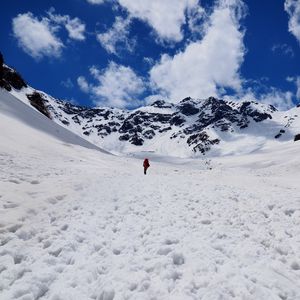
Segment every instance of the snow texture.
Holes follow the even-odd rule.
[[[151,166],[147,175],[143,175],[142,160],[144,153],[135,153],[136,158],[120,157],[109,155],[72,134],[7,93],[1,91],[0,98],[0,293],[0,300],[70,300],[84,299],[107,300],[136,299],[200,299],[204,300],[227,299],[283,299],[290,300],[300,299],[300,252],[299,143],[283,142],[279,145],[264,148],[252,154],[202,160],[167,158],[149,153]]]

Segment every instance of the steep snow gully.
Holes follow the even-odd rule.
[[[116,157],[71,141],[40,130],[48,120],[37,112],[15,103],[10,106],[10,113],[3,106],[5,95],[1,93],[0,108],[0,294],[0,300],[18,299],[22,300],[43,299],[59,300],[78,299],[116,300],[127,299],[257,299],[300,299],[300,251],[299,144],[288,143],[250,155],[213,159],[209,163],[202,160],[179,160],[173,159],[172,163],[151,157],[149,173],[144,177],[141,159]],[[28,122],[39,117],[40,127]],[[11,103],[18,100],[10,98]]]

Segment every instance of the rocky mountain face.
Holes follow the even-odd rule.
[[[299,129],[300,121],[300,106],[285,112],[280,112],[273,106],[251,101],[243,102],[227,101],[211,97],[207,99],[193,99],[189,97],[184,99],[177,104],[168,103],[163,100],[157,101],[148,106],[131,111],[114,108],[90,108],[74,105],[68,102],[55,99],[45,93],[37,91],[28,86],[18,73],[3,64],[3,58],[0,69],[0,86],[10,92],[19,93],[22,101],[26,100],[36,109],[55,122],[65,127],[95,144],[109,151],[120,153],[129,153],[141,151],[149,151],[161,154],[185,157],[210,154],[225,155],[233,151],[223,151],[226,147],[240,153],[242,148],[245,153],[255,150],[268,141],[282,141],[293,140]]]
[[[165,149],[162,153],[169,154],[176,153],[176,148],[184,148],[186,155],[205,154],[215,147],[221,147],[225,140],[234,140],[251,134],[254,143],[256,138],[263,137],[270,140],[292,139],[293,133],[286,134],[293,121],[299,115],[295,115],[285,118],[274,106],[261,104],[254,101],[242,102],[225,101],[211,97],[207,99],[201,100],[186,98],[177,104],[173,104],[160,100],[146,107],[142,107],[133,111],[122,110],[114,108],[85,108],[61,101],[52,100],[45,98],[46,106],[54,120],[64,126],[74,130],[105,149],[113,151],[117,148],[125,152],[146,151],[159,152],[165,143]],[[279,117],[283,117],[283,122],[278,122]]]

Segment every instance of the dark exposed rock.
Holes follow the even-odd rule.
[[[126,135],[121,135],[119,138],[120,141],[128,141],[130,137],[129,134],[124,134]]]
[[[151,114],[152,118],[152,121],[155,122],[159,122],[164,124],[169,123],[172,116],[173,115],[167,114]]]
[[[72,117],[72,120],[76,123],[80,125],[81,123],[79,119],[78,115],[76,115]]]
[[[185,119],[179,115],[175,115],[170,121],[170,125],[173,125],[178,126],[184,123],[185,121]]]
[[[27,85],[20,75],[20,74],[15,71],[12,69],[3,65],[2,68],[2,75],[0,79],[0,87],[4,88],[9,91],[11,90],[11,87],[18,90],[22,89],[23,87],[27,87]]]
[[[129,142],[134,145],[138,146],[142,146],[144,142],[144,140],[138,135],[140,134],[136,134],[130,138]]]
[[[27,87],[27,85],[19,73],[12,69],[8,67],[4,64],[4,59],[2,54],[0,51],[0,87],[6,89],[7,91],[11,91],[12,87],[18,90],[22,89],[23,87]]]
[[[154,102],[151,105],[151,106],[161,108],[172,108],[173,106],[172,104],[168,103],[163,100],[158,100]]]
[[[182,103],[187,102],[192,100],[192,98],[191,97],[187,97],[183,99],[179,102]]]
[[[193,148],[194,153],[195,152],[199,151],[203,154],[205,154],[205,152],[209,151],[212,145],[217,144],[219,144],[220,140],[218,139],[216,139],[210,140],[208,134],[204,131],[197,134],[191,135],[187,140],[188,145],[190,146],[196,144]]]
[[[253,118],[256,122],[260,122],[266,119],[272,119],[272,117],[270,114],[263,112],[265,113],[262,113],[257,110],[253,110],[250,106],[251,106],[251,102],[247,101],[248,102],[244,102],[240,108],[240,112],[245,115],[247,115]],[[272,107],[276,110],[273,106],[269,106]]]
[[[300,140],[300,134],[296,134],[294,138],[294,141],[296,141]]]
[[[195,115],[195,114],[199,113],[200,110],[194,106],[190,103],[183,103],[180,107],[180,109],[182,113],[183,114],[187,116]]]
[[[161,133],[171,130],[172,128],[169,126],[170,127],[163,128],[158,131]]]
[[[152,139],[155,135],[155,134],[154,130],[153,130],[149,129],[151,130],[146,130],[143,134],[144,137],[148,139]]]
[[[282,136],[283,133],[285,133],[285,130],[283,129],[281,129],[278,134],[273,137],[276,139],[277,139]]]
[[[2,68],[4,63],[4,59],[2,54],[0,51],[0,70]],[[1,74],[1,73],[0,72],[0,74]]]
[[[28,94],[26,95],[31,105],[34,107],[43,114],[50,119],[51,119],[51,116],[45,104],[45,100],[40,93],[36,92],[32,93],[34,94]]]
[[[65,125],[67,125],[67,127],[70,123],[70,122],[66,120],[62,120],[61,122]]]
[[[125,120],[123,124],[120,128],[119,131],[120,133],[124,133],[134,128],[134,126],[131,122],[131,120]]]

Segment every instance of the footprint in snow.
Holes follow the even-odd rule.
[[[41,183],[37,180],[32,180],[30,183],[33,185],[34,185]]]
[[[22,227],[22,225],[20,224],[15,224],[11,226],[7,229],[8,232],[15,233],[18,229]]]
[[[285,215],[286,215],[290,217],[294,214],[295,210],[296,209],[288,209],[284,211]]]
[[[11,179],[9,180],[7,181],[9,182],[17,184],[21,184],[19,183],[21,182],[15,179]]]
[[[113,254],[118,255],[122,254],[121,253],[121,250],[117,248],[114,248],[113,250]]]
[[[57,203],[57,200],[54,198],[48,198],[47,200],[50,204],[54,204],[53,205]]]
[[[59,201],[63,200],[67,195],[63,194],[65,195],[57,195],[55,198]]]
[[[185,263],[185,259],[182,253],[175,252],[172,256],[174,266],[175,265],[181,265]]]
[[[211,224],[211,221],[209,220],[202,220],[201,223],[205,225],[207,225]]]
[[[69,226],[66,224],[65,224],[60,228],[62,231],[66,231],[67,230]]]
[[[300,270],[300,266],[298,262],[294,261],[293,263],[292,261],[291,267],[293,270],[298,271]]]
[[[19,206],[19,204],[11,202],[7,202],[9,203],[3,204],[4,209],[15,208]]]
[[[164,244],[168,245],[177,244],[179,243],[178,239],[173,239],[167,238],[166,240],[165,238]]]
[[[157,254],[162,255],[166,255],[172,251],[173,250],[169,247],[162,247],[164,248],[160,248],[157,252]]]

